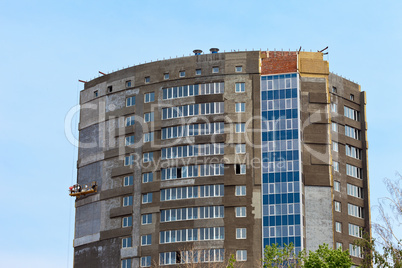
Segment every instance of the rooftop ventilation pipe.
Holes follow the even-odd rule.
[[[194,55],[201,55],[202,51],[203,50],[198,49],[194,49],[196,50],[193,50]]]
[[[217,48],[211,48],[210,51],[212,54],[218,53],[219,49]]]

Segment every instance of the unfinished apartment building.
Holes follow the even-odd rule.
[[[320,244],[326,243],[333,247],[349,250],[353,261],[358,265],[361,260],[361,249],[352,245],[355,240],[361,238],[363,230],[370,233],[369,185],[367,153],[366,96],[358,84],[329,72],[329,63],[323,60],[323,52],[284,51],[242,51],[219,53],[219,49],[212,49],[207,54],[197,49],[192,56],[159,61],[138,65],[107,74],[87,82],[80,94],[80,108],[78,167],[77,184],[70,191],[76,199],[74,250],[74,267],[161,267],[167,265],[180,266],[197,262],[203,267],[219,267],[227,262],[232,253],[244,267],[260,267],[264,246],[276,243],[280,245],[293,243],[297,252],[304,249],[316,250]]]

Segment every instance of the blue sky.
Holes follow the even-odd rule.
[[[401,75],[402,49],[402,1],[396,1],[184,1],[10,1],[0,0],[0,76],[1,80],[0,133],[0,178],[3,191],[0,197],[2,212],[0,216],[0,258],[4,267],[72,267],[74,202],[68,195],[67,189],[76,179],[77,150],[66,138],[64,121],[68,111],[78,103],[78,93],[84,86],[76,80],[89,80],[97,76],[99,71],[108,72],[147,61],[190,54],[195,47],[207,51],[212,47],[219,47],[221,51],[261,49],[296,49],[301,46],[308,51],[317,51],[329,45],[330,70],[359,83],[368,96],[367,116],[368,120],[371,201],[374,206],[378,198],[387,194],[382,181],[384,177],[394,178],[395,171],[401,171],[401,141],[402,119],[398,111],[402,98],[402,90],[397,78]]]

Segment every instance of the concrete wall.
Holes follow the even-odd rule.
[[[259,169],[248,167],[246,175],[234,175],[234,167],[235,163],[245,163],[255,156],[260,156],[259,149],[254,150],[251,144],[260,143],[260,134],[250,131],[259,127],[259,123],[253,122],[246,127],[250,130],[245,136],[241,134],[191,137],[178,142],[175,146],[182,144],[196,144],[222,142],[226,144],[225,157],[215,157],[218,161],[225,161],[225,176],[200,178],[188,180],[160,181],[160,167],[171,165],[175,166],[205,163],[214,157],[204,156],[175,162],[167,160],[159,161],[161,147],[171,147],[171,141],[161,140],[161,128],[185,124],[189,119],[160,120],[163,104],[178,106],[188,104],[211,102],[224,102],[225,115],[209,115],[204,118],[211,122],[225,122],[225,133],[235,129],[232,123],[245,122],[253,116],[260,114],[259,108],[259,52],[241,52],[210,54],[181,58],[151,63],[133,67],[100,77],[85,84],[85,88],[81,93],[80,141],[91,146],[79,148],[78,171],[78,183],[95,180],[99,183],[98,193],[77,199],[75,262],[74,267],[118,267],[123,258],[133,258],[133,267],[138,267],[140,256],[151,256],[154,262],[159,262],[159,252],[192,249],[225,248],[227,258],[238,249],[247,249],[250,267],[261,258],[261,215],[260,192],[261,177]],[[207,227],[210,226],[225,226],[225,241],[191,242],[159,245],[159,232],[164,230]],[[177,184],[188,185],[225,184],[225,197],[165,202],[159,202],[160,188],[177,187]],[[186,221],[161,224],[159,212],[163,209],[182,207],[218,205],[225,205],[225,218],[221,219]],[[205,83],[225,82],[225,94],[220,94],[191,97],[174,100],[162,100],[162,89],[166,87]],[[153,152],[155,163],[148,167],[123,166],[124,157],[134,153],[140,156],[146,152]],[[141,140],[144,133],[154,131],[155,141],[139,146],[125,146],[124,142],[125,136],[134,135],[136,141]],[[246,149],[249,158],[239,159],[235,154],[233,144],[250,142]],[[247,206],[247,218],[234,218],[234,206]],[[236,227],[247,227],[247,240],[237,240],[235,236]],[[247,185],[247,193],[245,197],[235,197],[235,185]],[[132,236],[133,248],[121,249],[121,237]],[[125,116],[136,115],[139,120],[134,126],[124,127]],[[149,225],[141,225],[141,214],[153,213],[153,222]],[[152,234],[152,246],[140,246],[141,235]],[[154,172],[154,179],[152,183],[143,184],[141,180],[144,172]],[[133,216],[133,227],[121,228],[123,216]],[[144,113],[154,111],[155,121],[142,125]],[[153,193],[153,202],[149,204],[141,204],[142,193]],[[235,93],[235,82],[246,82],[246,93]],[[240,114],[235,112],[235,102],[246,102],[246,112]],[[123,178],[130,175],[134,176],[134,186],[122,187]],[[122,207],[122,198],[128,195],[133,195],[133,206]],[[155,92],[155,103],[144,103],[144,95],[150,92]],[[136,104],[131,107],[125,107],[125,98],[136,95]],[[186,77],[180,79],[179,74],[181,70],[186,70]],[[243,71],[239,73],[235,72],[235,66],[243,66]],[[194,69],[202,69],[202,76],[196,76]],[[212,67],[219,67],[219,74],[212,73]],[[169,80],[164,80],[163,73],[169,73]],[[146,84],[144,78],[150,76],[150,82]],[[126,87],[127,80],[131,80],[131,87]],[[85,217],[89,211],[93,212],[92,217]],[[112,92],[107,91],[112,85]],[[199,117],[198,122],[204,123]]]
[[[120,256],[119,252],[120,250],[120,246],[119,239],[115,238],[101,241],[96,243],[88,244],[84,246],[75,247],[74,262],[74,267],[94,267],[101,268],[120,267]],[[135,267],[140,267],[138,266],[132,266]]]
[[[338,113],[331,113],[331,121],[338,124],[339,132],[332,132],[332,140],[338,142],[339,152],[333,152],[332,157],[333,161],[339,162],[339,172],[333,172],[333,180],[340,183],[340,191],[333,191],[333,199],[341,203],[341,212],[334,212],[334,222],[338,222],[342,225],[341,232],[334,232],[334,242],[342,243],[344,249],[349,249],[349,244],[352,244],[356,238],[348,235],[348,223],[360,226],[363,230],[369,234],[371,233],[369,184],[367,151],[368,149],[366,133],[367,129],[365,110],[365,92],[361,92],[360,86],[340,76],[331,73],[329,76],[329,89],[331,92],[331,103],[336,103],[338,108]],[[359,218],[348,215],[348,203],[364,207],[364,219]],[[347,184],[351,184],[360,187],[364,188],[364,199],[354,197],[347,194]],[[356,178],[346,175],[346,163],[363,169],[363,175],[361,179]],[[362,158],[358,159],[346,156],[345,145],[349,145],[362,149]],[[345,125],[361,130],[361,140],[356,140],[345,135]],[[360,121],[355,121],[344,116],[344,106],[354,109],[360,112]],[[352,257],[353,261],[358,264],[362,261],[358,258]],[[336,92],[332,92],[332,87],[336,87]],[[351,93],[354,97],[351,101]]]
[[[321,245],[324,243],[328,244],[330,248],[332,248],[334,239],[333,234],[333,223],[332,202],[332,198],[331,187],[305,186],[305,207],[306,229],[306,247],[307,253],[309,250],[313,251],[317,250],[319,245]]]
[[[352,238],[348,237],[347,226],[349,222],[363,226],[369,231],[369,218],[359,219],[347,215],[347,202],[369,208],[368,190],[363,201],[346,194],[346,183],[350,182],[368,189],[367,154],[367,143],[365,134],[362,141],[355,141],[343,135],[345,123],[360,129],[366,134],[367,121],[355,122],[343,117],[343,104],[361,111],[361,118],[365,118],[365,98],[357,84],[329,73],[328,62],[322,60],[322,53],[271,52],[243,52],[208,54],[155,62],[132,67],[94,79],[85,84],[85,89],[81,92],[80,143],[78,162],[78,184],[88,184],[95,180],[98,184],[98,193],[76,199],[75,267],[119,267],[121,259],[133,258],[133,267],[138,267],[140,256],[151,256],[153,261],[159,262],[159,252],[189,249],[226,248],[226,259],[238,249],[246,249],[248,253],[247,267],[257,267],[262,254],[261,241],[261,169],[248,166],[245,175],[235,175],[234,164],[247,163],[254,158],[260,158],[261,154],[259,147],[261,141],[260,120],[251,120],[247,125],[247,134],[230,133],[236,123],[246,123],[254,116],[260,116],[260,73],[267,74],[299,72],[301,77],[302,175],[304,186],[304,244],[308,249],[315,250],[319,244],[343,241],[345,249]],[[192,118],[161,120],[162,104],[175,106],[208,102],[224,102],[225,115],[210,115],[197,119],[192,123],[225,122],[225,134],[191,137],[178,141],[176,145],[225,142],[225,156],[202,156],[175,162],[168,160],[160,160],[162,147],[172,147],[171,140],[161,140],[161,128],[189,123]],[[213,159],[225,162],[225,175],[184,180],[160,181],[160,170],[162,166],[177,166],[203,163]],[[225,226],[225,241],[175,243],[159,245],[159,232],[165,230],[204,227],[209,226]],[[160,223],[160,209],[215,205],[225,205],[225,218],[218,219]],[[188,185],[203,185],[208,184],[225,184],[225,197],[160,202],[160,189]],[[162,88],[212,82],[225,82],[225,94],[198,96],[172,100],[162,100]],[[124,157],[134,153],[142,157],[144,152],[153,152],[155,162],[149,166],[124,166]],[[125,146],[124,137],[134,135],[136,141],[141,141],[143,133],[154,131],[154,141],[140,146]],[[347,177],[345,168],[346,162],[363,168],[366,174],[363,180]],[[345,143],[364,149],[364,160],[349,159],[345,156]],[[247,218],[236,218],[234,212],[235,206],[247,206]],[[247,240],[237,240],[235,236],[236,227],[247,228]],[[121,237],[132,236],[133,248],[121,249]],[[140,247],[140,236],[152,233],[152,245]],[[140,218],[145,213],[153,213],[153,222],[149,225],[141,225]],[[236,143],[246,143],[246,155],[236,155],[234,149]],[[235,185],[247,185],[247,196],[235,196]],[[153,203],[141,204],[141,194],[153,192]],[[142,125],[144,113],[154,111],[155,121]],[[144,172],[153,172],[155,181],[145,184],[141,182]],[[133,216],[133,227],[122,228],[122,217]],[[236,113],[234,107],[237,102],[246,102],[246,113]],[[125,117],[135,115],[138,120],[134,126],[125,127]],[[235,82],[245,82],[246,89],[245,93],[235,93]],[[133,206],[122,207],[123,196],[133,195]],[[144,103],[144,95],[150,92],[155,92],[155,103]],[[124,176],[134,176],[134,186],[123,187]],[[341,162],[339,174],[332,174],[332,159]],[[334,200],[342,201],[342,213],[334,212],[332,206]],[[334,233],[333,221],[342,221],[343,233]],[[125,99],[136,95],[136,105],[125,108]],[[333,192],[333,180],[341,181],[341,192]],[[337,122],[340,128],[338,133],[331,133],[330,122]],[[330,102],[338,104],[338,114],[329,113]],[[339,153],[331,151],[332,140],[340,143]],[[338,94],[332,94],[329,89],[333,86],[338,87]],[[235,66],[243,66],[243,72],[235,72]],[[185,70],[187,75],[183,78],[179,78],[179,72]],[[219,73],[212,73],[212,67],[219,67]],[[195,75],[196,68],[203,70],[200,76]],[[350,93],[355,95],[354,101],[348,100]],[[169,73],[169,80],[164,80],[164,73]],[[150,82],[145,84],[145,77],[150,77]],[[126,81],[131,81],[131,87],[126,86]],[[112,92],[107,91],[112,85]]]
[[[100,202],[94,202],[86,205],[81,206],[76,209],[75,232],[75,238],[79,238],[90,235],[99,234],[100,230],[100,221],[101,223],[100,214]]]

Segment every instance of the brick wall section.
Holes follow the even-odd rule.
[[[297,52],[293,51],[294,52],[276,51],[271,51],[267,52],[263,51],[265,52],[261,52],[261,61],[262,59],[261,68],[261,74],[264,75],[271,74],[290,73],[297,72]]]

